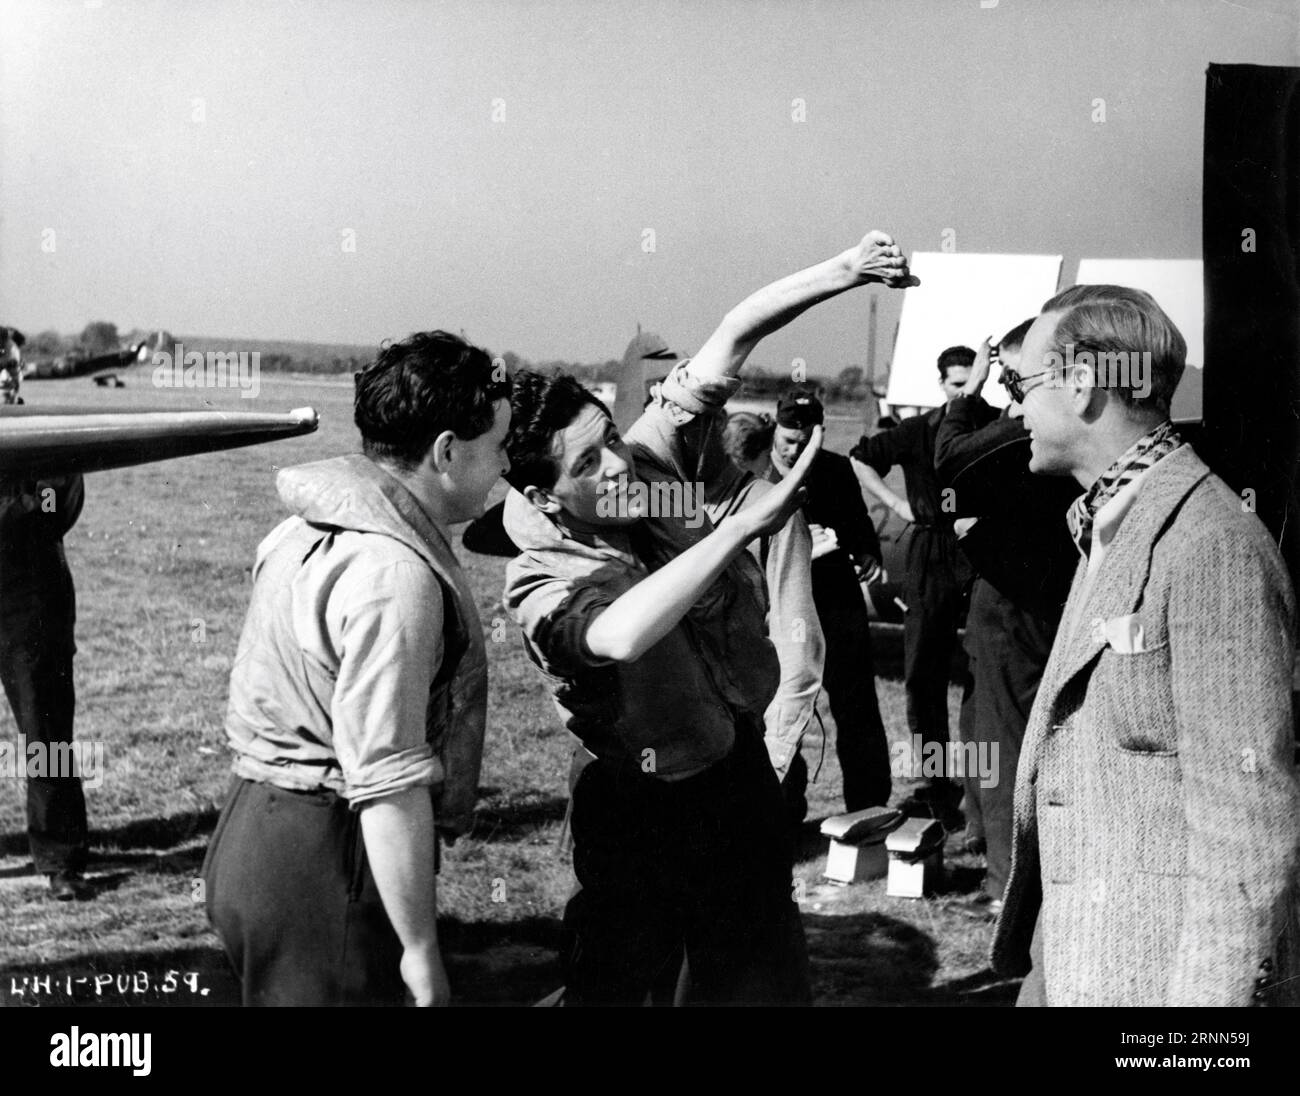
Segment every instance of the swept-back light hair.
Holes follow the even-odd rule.
[[[1169,415],[1172,399],[1186,365],[1186,343],[1182,334],[1151,295],[1139,289],[1113,285],[1075,285],[1045,302],[1042,313],[1062,312],[1054,334],[1052,352],[1077,358],[1085,351],[1101,362],[1101,355],[1128,355],[1130,360],[1143,362],[1143,370],[1125,371],[1122,378],[1111,377],[1108,386],[1131,412]],[[1120,378],[1129,383],[1115,383]]]

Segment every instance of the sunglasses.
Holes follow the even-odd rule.
[[[1023,403],[1026,392],[1025,382],[1042,377],[1055,371],[1050,369],[1023,376],[1012,369],[1004,368],[999,378],[999,382],[1005,387],[1011,400],[1016,403]]]
[[[1016,403],[1023,403],[1027,391],[1031,388],[1037,387],[1046,381],[1040,381],[1036,384],[1026,387],[1025,382],[1057,373],[1062,367],[1058,366],[1027,375],[1022,375],[1011,369],[1005,367],[999,377],[999,383],[1005,387],[1011,400]],[[1068,371],[1076,367],[1071,364],[1067,364],[1064,370]]]

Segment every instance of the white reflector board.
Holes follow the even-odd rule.
[[[1084,259],[1080,261],[1075,284],[1111,284],[1141,289],[1151,294],[1173,321],[1186,341],[1188,350],[1187,363],[1199,368],[1204,366],[1203,344],[1204,296],[1203,263],[1199,260],[1180,260]]]
[[[937,407],[943,400],[937,368],[938,355],[949,346],[966,345],[975,350],[986,336],[996,340],[1022,320],[1038,315],[1043,303],[1057,292],[1063,256],[916,252],[911,258],[910,268],[923,284],[905,291],[886,395],[890,407],[905,406]],[[993,406],[1005,406],[1005,391],[996,383],[999,370],[995,369],[982,394]]]

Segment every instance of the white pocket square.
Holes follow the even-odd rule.
[[[1105,644],[1118,653],[1123,654],[1134,654],[1143,653],[1152,648],[1147,647],[1144,627],[1141,614],[1136,613],[1109,619],[1097,618],[1093,621],[1093,637],[1095,642]]]

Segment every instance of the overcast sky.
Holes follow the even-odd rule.
[[[684,353],[696,349],[728,307],[765,282],[845,248],[872,226],[891,230],[907,250],[939,250],[947,228],[960,251],[1064,253],[1067,284],[1081,257],[1199,258],[1204,72],[1209,61],[1300,65],[1295,0],[1200,1],[958,0],[498,2],[69,2],[0,4],[0,323],[73,332],[94,318],[195,334],[367,343],[437,326],[460,330],[494,351],[591,361],[620,356],[639,319]],[[819,308],[764,345],[754,360],[775,366],[801,356],[816,373],[865,360],[866,293]],[[881,309],[882,363],[898,306],[894,299]]]

